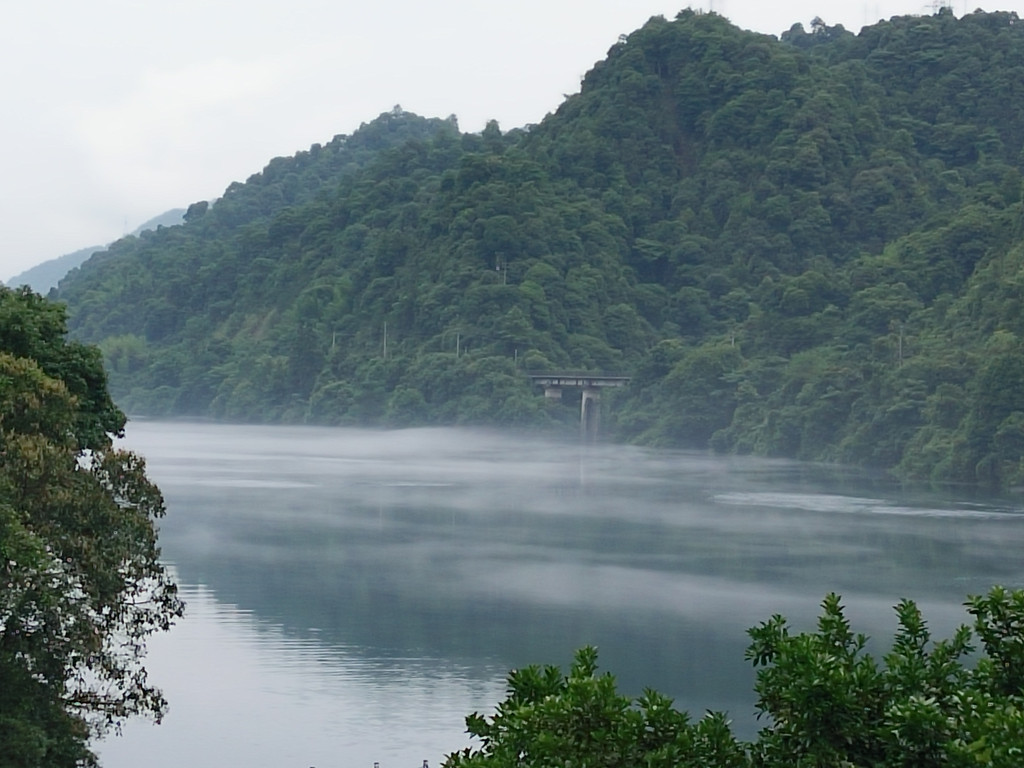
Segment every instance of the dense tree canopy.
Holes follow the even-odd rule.
[[[687,10],[671,21],[658,17],[615,44],[559,109],[536,126],[504,132],[493,122],[480,134],[461,134],[454,120],[425,120],[395,108],[354,133],[272,163],[210,205],[190,207],[185,224],[121,241],[64,280],[60,288],[76,337],[102,346],[117,399],[128,411],[244,420],[403,425],[474,422],[544,426],[573,420],[573,409],[542,402],[523,371],[566,368],[632,375],[635,384],[612,398],[606,420],[619,439],[881,466],[915,477],[1010,484],[1024,478],[1020,274],[1024,268],[1021,185],[1024,144],[1024,28],[1014,14],[973,12],[958,19],[944,8],[932,16],[896,17],[853,34],[817,18],[808,33],[798,24],[780,39],[739,30],[718,15]]]
[[[0,289],[0,746],[0,765],[36,768],[94,764],[88,740],[133,714],[161,715],[165,702],[148,681],[141,663],[148,635],[167,626],[182,610],[174,588],[158,558],[155,522],[163,513],[163,501],[157,488],[146,478],[142,458],[114,448],[110,436],[123,430],[124,416],[110,403],[98,350],[65,340],[64,309],[30,292]]]

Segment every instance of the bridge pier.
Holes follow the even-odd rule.
[[[582,389],[581,406],[580,433],[582,442],[590,443],[595,441],[598,433],[600,412],[600,392],[595,386]]]

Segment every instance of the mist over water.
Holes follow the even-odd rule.
[[[163,726],[131,723],[124,736],[99,745],[106,768],[137,766],[373,766],[437,766],[445,753],[468,746],[463,719],[471,710],[489,711],[502,697],[507,669],[531,663],[568,664],[575,648],[592,643],[628,695],[654,686],[698,717],[706,708],[727,710],[741,736],[753,735],[753,671],[743,659],[747,628],[781,612],[800,628],[811,627],[825,592],[840,591],[855,629],[885,639],[896,626],[892,606],[903,596],[917,600],[938,637],[965,621],[963,598],[995,584],[1024,585],[1020,553],[1024,524],[1016,499],[958,498],[905,491],[865,476],[789,462],[553,442],[516,434],[456,429],[380,431],[132,422],[126,446],[144,455],[169,504],[160,539],[189,603],[188,615],[172,632],[154,641],[149,666],[172,706]]]

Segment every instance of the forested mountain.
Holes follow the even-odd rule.
[[[27,285],[38,293],[45,294],[58,285],[59,281],[73,269],[80,265],[96,252],[105,250],[108,246],[91,246],[48,260],[12,277],[8,282],[11,287]],[[185,209],[172,209],[143,223],[132,234],[137,236],[145,231],[155,229],[161,226],[170,226],[181,223]]]
[[[192,205],[184,224],[120,241],[60,283],[74,334],[105,349],[118,402],[129,412],[252,420],[403,425],[439,423],[545,424],[574,417],[533,392],[524,371],[567,368],[630,374],[634,382],[615,396],[605,418],[619,439],[888,467],[906,475],[949,480],[1012,483],[1024,478],[1024,234],[1021,229],[1021,164],[1024,160],[1024,31],[1015,14],[977,12],[957,19],[946,8],[933,16],[898,17],[853,34],[816,20],[809,33],[797,24],[780,39],[739,30],[720,16],[685,10],[673,21],[657,18],[618,42],[586,76],[581,90],[538,125],[504,133],[493,122],[480,134],[461,134],[453,120],[427,120],[395,109],[353,133],[270,165],[211,205]]]

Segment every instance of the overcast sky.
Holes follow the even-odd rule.
[[[354,129],[396,105],[428,117],[456,114],[462,130],[477,131],[492,117],[505,129],[538,122],[578,88],[581,77],[621,35],[630,33],[655,14],[672,18],[683,5],[662,0],[433,0],[180,0],[158,3],[148,0],[0,0],[0,96],[4,117],[0,123],[0,281],[31,266],[89,245],[109,243],[160,212],[219,196],[228,185],[262,169],[272,157],[290,154]],[[914,0],[849,1],[841,0],[705,0],[692,6],[724,14],[740,27],[778,35],[797,21],[806,26],[815,15],[854,31],[881,18],[910,13],[931,13],[935,5]],[[998,6],[1024,15],[1024,0]],[[960,0],[952,6],[957,16],[976,6]]]

